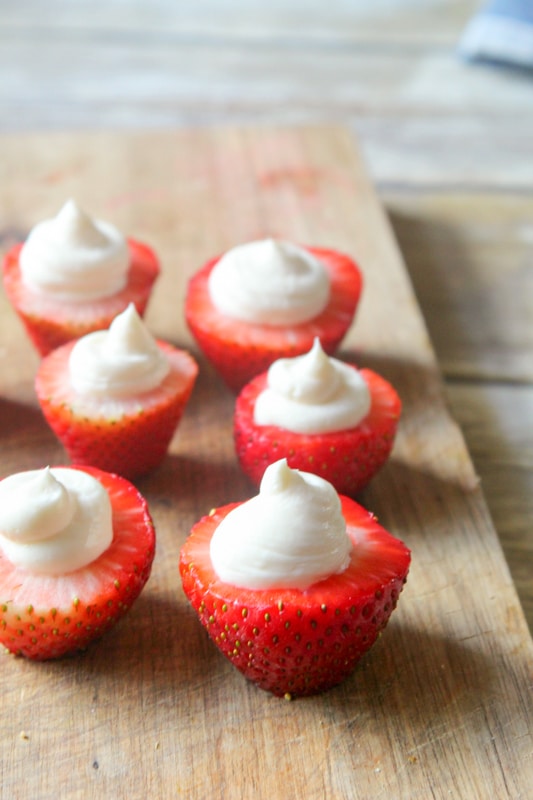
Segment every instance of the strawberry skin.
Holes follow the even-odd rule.
[[[234,587],[221,581],[213,570],[209,550],[210,541],[218,524],[237,504],[233,503],[217,509],[196,524],[181,550],[180,567],[183,589],[208,634],[221,651],[247,679],[277,696],[297,697],[319,693],[339,684],[349,675],[386,625],[406,580],[410,562],[410,552],[406,546],[380,526],[373,515],[349,498],[341,496],[342,509],[354,547],[350,564],[344,572],[317,583],[307,589],[247,590]]]
[[[253,377],[267,369],[277,358],[292,357],[309,352],[316,336],[320,339],[324,351],[331,354],[335,351],[352,323],[362,289],[362,273],[352,259],[344,254],[327,248],[305,247],[308,251],[317,257],[328,271],[331,285],[330,301],[324,311],[313,320],[289,327],[281,327],[247,323],[227,316],[219,312],[212,303],[209,295],[208,282],[209,275],[220,257],[210,260],[189,281],[185,304],[186,321],[193,335],[207,358],[214,366],[230,389],[236,393]]]
[[[56,658],[81,650],[108,630],[126,613],[140,593],[149,577],[155,552],[155,531],[146,501],[132,484],[120,477],[92,468],[82,468],[100,481],[109,494],[113,511],[113,540],[109,549],[88,566],[62,576],[45,576],[32,574],[11,564],[0,552],[0,643],[11,652],[38,661]]]
[[[401,400],[391,384],[375,372],[361,368],[360,373],[369,388],[372,402],[369,414],[354,428],[332,433],[310,435],[292,432],[273,425],[258,426],[254,421],[254,410],[256,398],[267,386],[267,373],[258,376],[246,385],[237,398],[234,417],[234,437],[236,453],[243,470],[254,483],[259,485],[266,467],[281,458],[286,458],[289,466],[294,469],[315,473],[332,483],[338,493],[353,497],[367,484],[388,459],[393,445],[401,410]]]
[[[154,252],[144,244],[129,238],[128,242],[131,258],[131,263],[126,286],[119,292],[109,297],[84,303],[68,303],[29,289],[22,280],[19,264],[19,255],[23,245],[18,243],[8,251],[4,259],[3,268],[4,287],[11,304],[23,323],[27,333],[38,353],[43,356],[65,343],[97,330],[107,329],[115,317],[131,303],[135,305],[140,317],[144,314],[153,285],[159,274],[160,268]]]
[[[36,375],[35,388],[42,411],[49,425],[63,445],[73,463],[80,465],[91,465],[110,472],[115,472],[131,480],[154,469],[163,459],[190,397],[198,372],[198,367],[194,359],[186,352],[160,340],[158,345],[168,358],[172,368],[160,386],[135,398],[115,400],[87,399],[75,392],[70,385],[68,363],[75,341],[69,342],[43,358]]]

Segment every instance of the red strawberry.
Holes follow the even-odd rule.
[[[392,448],[401,411],[401,401],[393,387],[383,378],[371,370],[361,368],[360,373],[369,387],[372,402],[369,414],[354,428],[337,432],[313,435],[297,433],[272,425],[259,426],[254,421],[254,407],[257,396],[266,388],[267,373],[258,376],[245,386],[236,401],[234,420],[234,435],[236,452],[243,471],[258,485],[267,466],[283,457],[291,468],[315,473],[332,483],[339,493],[354,496],[366,485],[386,461]]]
[[[83,469],[99,480],[110,496],[113,513],[113,541],[109,549],[87,566],[62,576],[46,576],[33,574],[13,565],[0,553],[0,642],[11,652],[36,660],[56,658],[82,649],[109,629],[126,613],[143,588],[150,574],[155,550],[155,533],[152,520],[145,500],[133,485],[121,477],[90,468]]]
[[[75,342],[72,341],[55,350],[42,360],[37,373],[35,383],[38,400],[46,420],[65,448],[73,463],[94,466],[132,479],[153,469],[162,461],[191,394],[198,372],[198,366],[189,354],[159,340],[158,345],[168,358],[171,366],[170,372],[159,387],[133,398],[107,401],[87,399],[73,390],[70,383],[68,361]]]
[[[201,349],[233,391],[237,392],[253,377],[266,369],[278,358],[295,356],[307,352],[311,347],[315,338],[319,338],[326,353],[333,353],[346,333],[353,319],[362,289],[362,275],[357,265],[346,255],[326,248],[306,247],[308,251],[316,256],[327,269],[331,283],[331,297],[326,309],[314,320],[289,327],[278,327],[261,324],[250,324],[224,315],[215,308],[210,299],[208,285],[209,275],[219,258],[212,259],[190,279],[185,304],[185,313],[187,322]]]
[[[213,533],[222,520],[237,504],[225,505],[202,518],[193,528],[181,551],[180,570],[184,591],[211,638],[222,652],[247,679],[278,696],[301,696],[319,693],[343,681],[387,624],[406,579],[410,562],[410,553],[405,545],[382,528],[371,514],[353,500],[341,496],[343,514],[354,546],[350,564],[345,571],[315,584],[307,589],[245,590],[222,582],[213,570],[209,548]]]
[[[129,239],[128,243],[131,255],[131,263],[127,284],[122,291],[109,297],[84,303],[66,303],[29,289],[22,280],[19,265],[19,254],[23,244],[13,246],[5,256],[3,267],[4,286],[8,298],[23,323],[28,334],[39,354],[43,356],[62,344],[96,330],[107,329],[114,318],[131,303],[135,305],[139,314],[143,315],[154,283],[159,273],[159,263],[153,251],[142,243]]]

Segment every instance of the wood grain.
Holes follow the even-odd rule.
[[[480,4],[475,0],[388,0],[382,3],[304,3],[288,0],[265,4],[235,0],[204,0],[200,3],[147,2],[130,0],[126,9],[121,1],[72,3],[67,0],[48,0],[46,15],[41,14],[39,0],[25,0],[21,3],[4,3],[0,9],[0,82],[1,131],[8,132],[48,129],[151,128],[221,124],[289,124],[343,123],[356,132],[375,181],[424,186],[444,185],[531,189],[533,182],[533,106],[530,79],[523,72],[463,63],[456,51],[463,29]]]
[[[532,587],[533,539],[531,527],[533,516],[533,428],[530,423],[533,418],[533,390],[532,386],[460,382],[448,382],[447,392],[452,410],[464,433],[493,520],[505,553],[530,629],[533,630],[533,600]]]
[[[114,632],[77,659],[38,665],[3,657],[4,707],[0,723],[2,798],[180,797],[337,798],[525,798],[533,780],[531,671],[533,645],[479,483],[458,427],[449,413],[434,352],[396,241],[347,132],[333,129],[277,129],[213,130],[127,135],[111,134],[4,137],[0,203],[4,246],[74,195],[83,206],[156,246],[164,269],[146,319],[155,333],[194,350],[201,364],[201,377],[165,465],[139,483],[149,502],[159,537],[153,576],[136,606]],[[395,382],[405,406],[394,458],[360,499],[413,549],[413,567],[397,611],[383,636],[349,681],[321,697],[290,703],[278,701],[247,684],[211,647],[182,596],[177,571],[178,550],[192,523],[213,506],[252,493],[235,462],[231,437],[233,398],[197,353],[183,323],[182,302],[187,276],[208,256],[234,243],[268,234],[340,247],[360,260],[366,278],[363,304],[341,354],[371,365]],[[64,459],[63,453],[41,419],[32,390],[36,359],[2,293],[0,297],[2,474]]]
[[[397,189],[384,192],[383,198],[425,318],[446,385],[452,412],[462,428],[476,469],[482,481],[487,503],[499,535],[531,629],[533,625],[533,595],[531,577],[533,558],[533,539],[530,520],[533,516],[531,477],[533,473],[533,360],[533,272],[530,267],[533,227],[531,223],[533,208],[531,197],[526,194],[446,190],[413,192]]]
[[[533,197],[514,193],[482,193],[464,190],[458,191],[419,192],[415,196],[404,191],[386,191],[384,198],[395,234],[405,258],[417,295],[421,300],[425,318],[444,376],[449,379],[531,385],[533,381],[533,273],[531,267],[531,244],[533,240]]]

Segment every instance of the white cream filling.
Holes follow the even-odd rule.
[[[288,242],[266,239],[237,246],[224,254],[216,264],[209,276],[209,291],[212,302],[223,314],[246,322],[276,326],[295,325],[313,319],[323,311],[329,301],[330,291],[329,275],[320,261],[306,250]]]
[[[83,471],[66,468],[47,468],[17,473],[0,481],[0,548],[11,563],[33,573],[55,576],[65,574],[81,568],[91,563],[110,547],[113,537],[111,502],[107,492],[97,479]]]
[[[170,371],[169,362],[134,307],[131,303],[121,314],[117,315],[108,330],[99,331],[88,334],[77,341],[72,350],[69,360],[69,373],[72,386],[77,393],[88,396],[113,398],[128,397],[147,392],[159,386]]]
[[[309,434],[328,433],[355,427],[368,415],[371,405],[371,399],[368,387],[359,371],[337,359],[329,357],[324,353],[319,340],[315,339],[312,349],[304,355],[288,359],[279,359],[269,367],[266,389],[258,395],[254,409],[254,422],[258,425],[274,425],[296,433]]]
[[[125,237],[110,223],[92,218],[78,207],[74,200],[69,200],[54,218],[39,223],[31,231],[20,252],[19,263],[23,282],[31,288],[68,302],[85,302],[109,296],[121,291],[126,284],[130,261],[129,249]]]
[[[213,568],[220,579],[233,586],[250,589],[305,588],[332,575],[343,572],[349,564],[352,545],[347,532],[339,498],[331,484],[317,476],[289,468],[285,458],[267,467],[262,480],[259,494],[231,511],[219,524],[210,542],[210,554]]]

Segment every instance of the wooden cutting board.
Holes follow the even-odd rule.
[[[114,631],[79,657],[40,665],[1,655],[3,693],[0,732],[2,798],[307,798],[392,798],[531,798],[533,772],[531,671],[533,647],[495,532],[461,435],[444,402],[438,366],[397,245],[350,136],[340,129],[210,130],[170,133],[50,135],[2,139],[0,205],[3,249],[24,236],[34,223],[53,214],[70,195],[91,213],[154,245],[164,268],[146,317],[153,333],[194,351],[202,370],[193,397],[165,464],[138,484],[148,500],[157,529],[158,547],[152,576],[140,600]],[[182,595],[177,566],[179,548],[194,521],[215,505],[249,497],[253,492],[234,459],[231,431],[233,397],[198,353],[183,322],[185,280],[208,257],[234,244],[269,235],[344,249],[360,261],[365,277],[365,297],[341,354],[377,369],[397,385],[405,410],[392,460],[360,500],[413,549],[412,571],[398,607],[382,637],[345,684],[321,696],[292,702],[278,700],[248,684],[211,646]],[[0,296],[0,418],[1,474],[64,462],[64,454],[41,417],[32,388],[37,360],[2,292]]]

